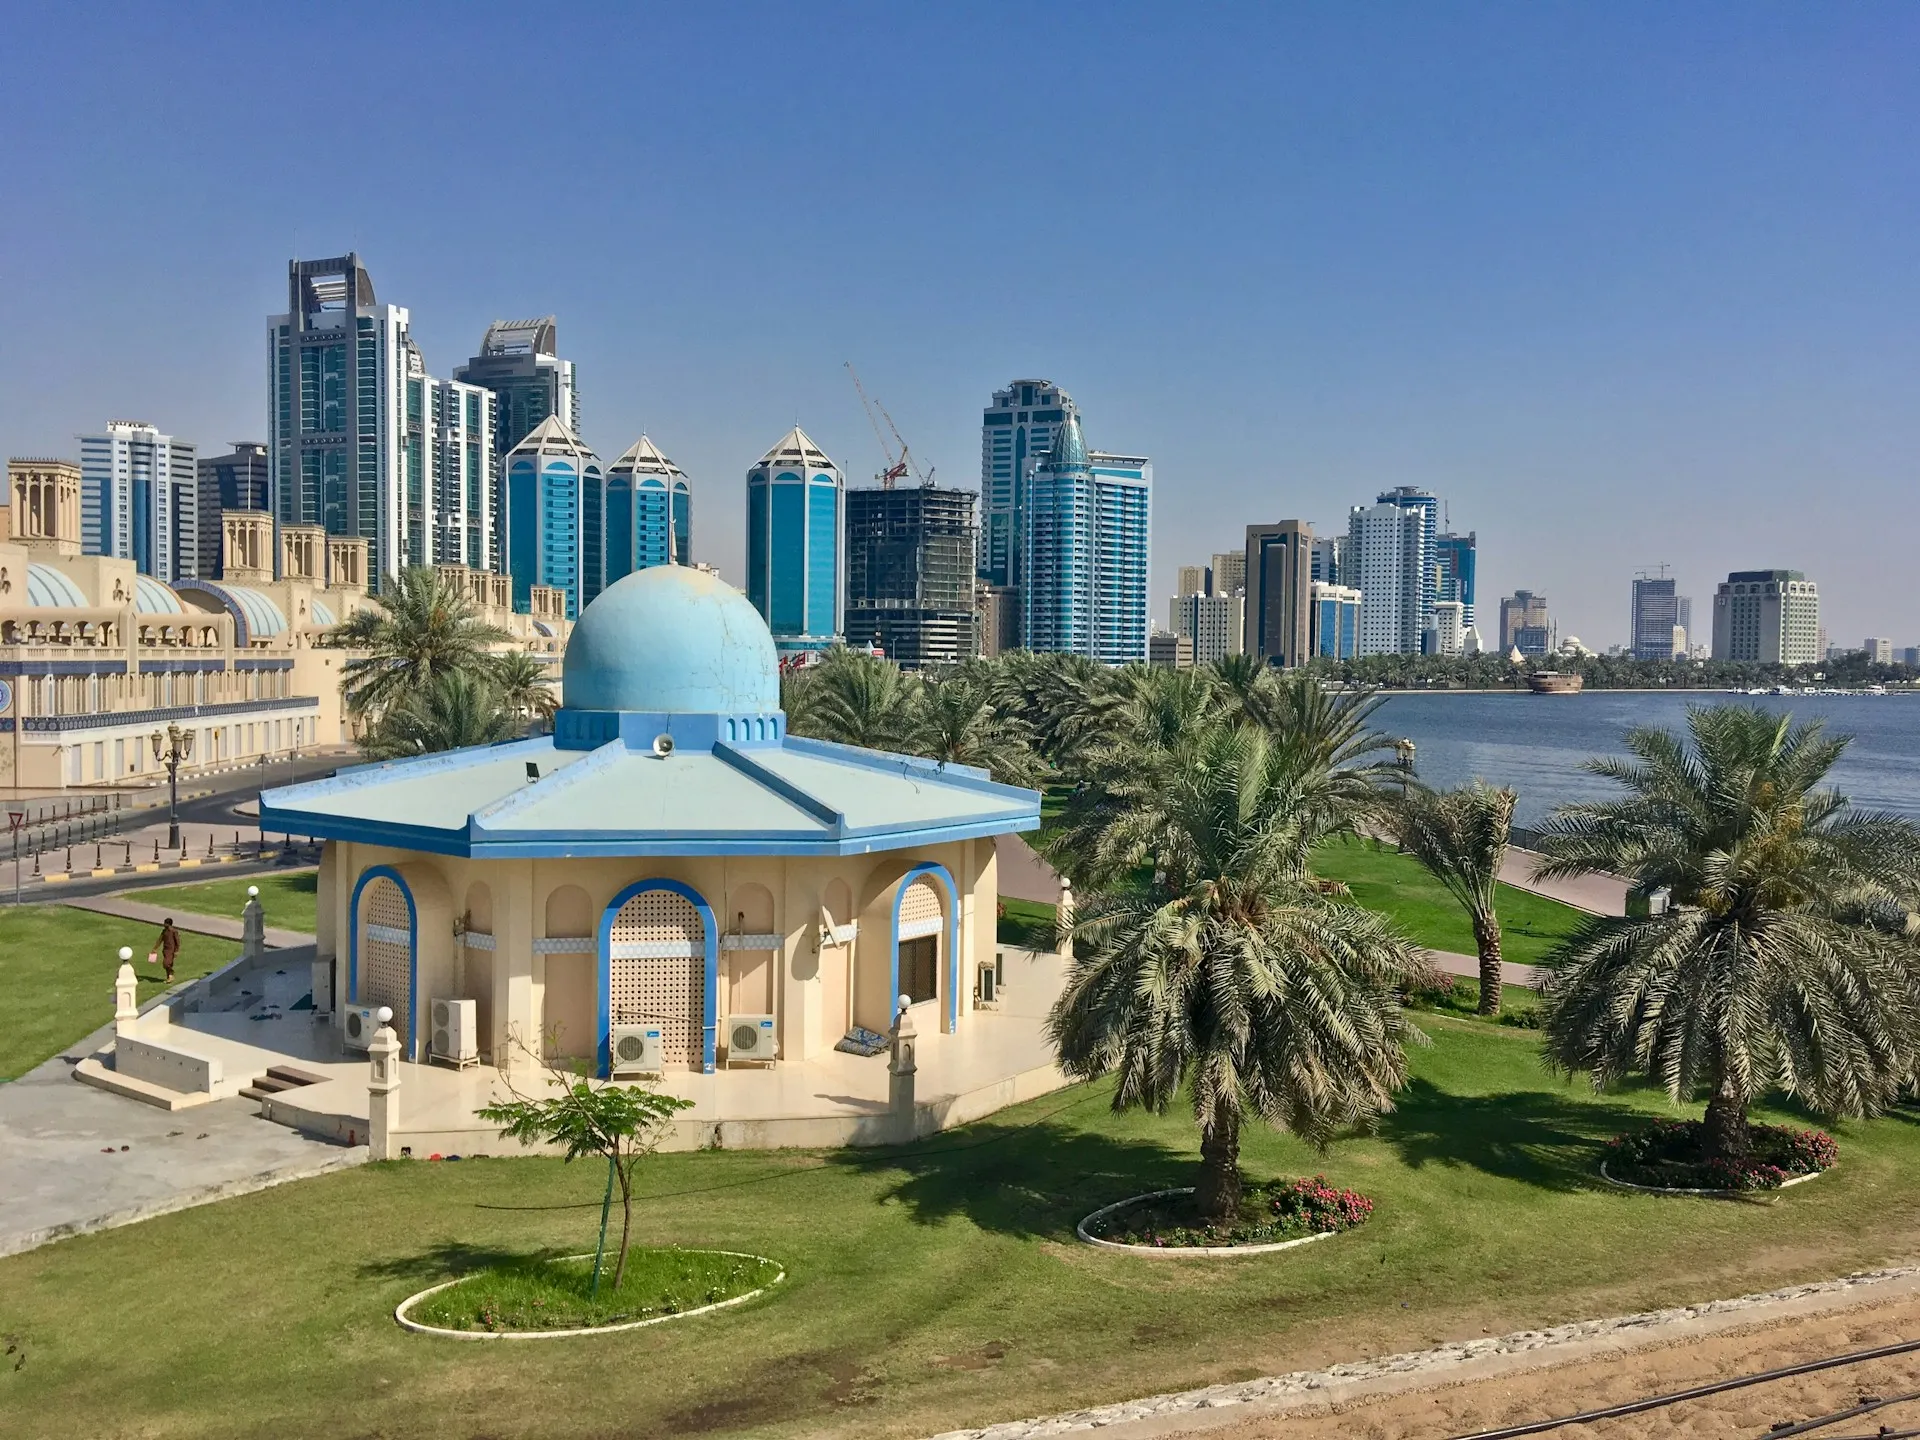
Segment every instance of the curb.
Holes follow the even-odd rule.
[[[1172,1247],[1144,1246],[1102,1239],[1090,1233],[1088,1226],[1108,1214],[1146,1200],[1193,1193],[1193,1187],[1179,1187],[1136,1195],[1101,1208],[1082,1219],[1075,1227],[1075,1234],[1082,1242],[1096,1247],[1155,1257],[1209,1257],[1270,1254],[1337,1237],[1338,1231],[1321,1232],[1286,1241],[1246,1246]]]
[[[1607,1171],[1606,1162],[1602,1161],[1599,1167],[1600,1176],[1606,1183],[1622,1189],[1646,1194],[1748,1199],[1769,1195],[1820,1178],[1827,1170],[1817,1171],[1791,1178],[1771,1190],[1736,1190],[1646,1186],[1615,1178]]]
[[[744,1303],[764,1294],[785,1280],[787,1273],[780,1263],[760,1255],[720,1250],[704,1250],[693,1252],[753,1259],[777,1266],[779,1273],[765,1285],[730,1299],[676,1313],[611,1325],[548,1331],[486,1331],[458,1330],[428,1325],[409,1319],[405,1312],[421,1300],[473,1278],[467,1275],[435,1285],[406,1298],[394,1309],[394,1319],[404,1328],[414,1333],[464,1340],[533,1340],[580,1337],[624,1332],[702,1315]],[[587,1254],[555,1257],[564,1260],[587,1259]]]

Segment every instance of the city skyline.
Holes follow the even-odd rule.
[[[1295,514],[1329,534],[1353,503],[1406,483],[1446,498],[1445,526],[1478,533],[1481,602],[1526,587],[1552,593],[1560,626],[1599,647],[1626,642],[1626,579],[1661,560],[1695,598],[1735,569],[1789,567],[1822,577],[1830,633],[1917,638],[1913,586],[1888,534],[1798,520],[1805,495],[1831,520],[1901,500],[1920,422],[1907,412],[1917,361],[1902,317],[1920,294],[1898,250],[1920,187],[1901,147],[1920,106],[1896,65],[1920,26],[1909,13],[1867,7],[1736,27],[1730,10],[1604,18],[1503,9],[1481,16],[1293,17],[1229,11],[1201,35],[1147,9],[1097,27],[1040,17],[1032,35],[1073,33],[1087,60],[1043,98],[973,57],[985,41],[958,17],[917,14],[877,28],[838,8],[820,16],[650,17],[647,44],[686,87],[686,103],[639,130],[594,78],[621,46],[586,46],[569,179],[602,207],[591,230],[501,226],[379,138],[402,126],[424,147],[468,134],[467,89],[530,43],[570,44],[582,19],[509,19],[456,38],[428,76],[405,61],[428,31],[425,17],[357,11],[363,46],[338,139],[366,168],[328,213],[285,163],[302,125],[289,109],[240,127],[212,89],[170,96],[167,123],[135,126],[106,100],[148,65],[261,67],[294,42],[295,18],[253,14],[216,28],[133,11],[85,36],[60,13],[26,15],[16,35],[26,136],[0,162],[21,211],[62,219],[9,234],[17,343],[0,361],[7,453],[67,455],[108,416],[136,415],[208,452],[266,436],[258,322],[283,308],[286,259],[360,251],[410,323],[431,375],[451,375],[499,318],[557,314],[585,399],[584,441],[609,456],[648,432],[701,484],[729,486],[774,435],[798,421],[861,483],[882,461],[839,362],[850,357],[942,484],[973,484],[981,399],[1020,375],[1057,380],[1108,434],[1154,457],[1158,485],[1151,588],[1159,614],[1176,573],[1254,522]],[[1080,202],[1123,180],[1140,195],[1129,222],[1070,237],[1000,221],[999,137],[1042,114],[1056,128],[1051,201]],[[776,135],[731,110],[729,76],[776,54],[860,91]],[[117,225],[92,177],[101,163],[171,175],[183,205],[222,213],[221,227]],[[1136,114],[1065,103],[1151,54],[1175,79]],[[801,243],[748,219],[792,175],[814,179],[826,218]],[[744,580],[744,515],[722,502],[703,519],[702,557]],[[533,166],[533,142],[506,135],[498,174]],[[878,149],[847,137],[883,110],[893,114]],[[772,313],[806,346],[763,343]],[[1253,186],[1218,183],[1253,163]],[[1187,224],[1204,195],[1215,220]],[[640,224],[667,205],[675,226]]]

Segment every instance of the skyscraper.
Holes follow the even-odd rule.
[[[846,490],[846,585],[845,634],[852,645],[874,644],[906,670],[958,664],[973,657],[977,649],[974,593],[978,535],[975,520],[976,494],[970,490],[927,485],[908,488],[855,488]]]
[[[1432,578],[1427,514],[1420,508],[1399,506],[1384,500],[1372,506],[1353,508],[1349,515],[1346,551],[1341,563],[1342,583],[1363,593],[1357,655],[1419,653],[1429,619]]]
[[[1225,595],[1244,594],[1246,587],[1245,550],[1213,554],[1210,567],[1214,593]]]
[[[1037,652],[1079,654],[1112,665],[1144,660],[1147,652],[1149,540],[1152,468],[1148,458],[1087,451],[1078,417],[1070,412],[1056,430],[1050,450],[1032,473],[1026,499],[1020,569],[1024,646]]]
[[[479,353],[453,372],[456,380],[484,387],[496,396],[494,454],[501,458],[544,420],[557,415],[577,434],[581,425],[574,362],[557,357],[557,317],[550,315],[541,318],[492,322],[486,330]]]
[[[486,388],[460,381],[428,380],[425,387],[430,400],[429,463],[431,472],[433,537],[432,560],[436,563],[462,564],[480,570],[499,571],[502,519],[497,514],[499,469],[492,445],[495,431],[495,394]]]
[[[1358,590],[1327,581],[1313,581],[1310,588],[1312,622],[1310,638],[1311,653],[1318,658],[1351,659],[1357,655],[1362,596]]]
[[[1247,603],[1243,594],[1228,595],[1192,593],[1173,597],[1170,607],[1170,626],[1172,633],[1192,639],[1194,664],[1213,664],[1228,655],[1242,653]]]
[[[237,441],[228,455],[198,458],[197,465],[198,487],[198,578],[219,580],[223,573],[223,538],[221,516],[228,511],[270,511],[268,447],[264,443]]]
[[[1436,540],[1436,563],[1437,567],[1436,600],[1455,601],[1462,606],[1462,633],[1476,624],[1475,601],[1477,545],[1477,531],[1463,535],[1451,533],[1439,535]]]
[[[198,480],[194,445],[163,434],[146,421],[109,421],[104,434],[79,437],[82,475],[82,542],[84,553],[133,560],[140,572],[166,582],[196,576],[199,567]]]
[[[1730,573],[1714,596],[1712,631],[1712,658],[1786,665],[1809,664],[1821,658],[1821,627],[1817,586],[1801,572],[1790,570],[1755,570]]]
[[[825,649],[842,637],[841,514],[844,480],[837,467],[802,430],[795,426],[748,471],[747,595],[771,628],[778,649],[789,654]]]
[[[1313,582],[1338,585],[1343,583],[1342,579],[1347,545],[1345,535],[1333,535],[1315,538],[1312,543],[1311,560],[1311,578]]]
[[[1211,567],[1199,565],[1188,565],[1179,567],[1177,578],[1177,597],[1213,594],[1213,587]]]
[[[1677,582],[1669,577],[1643,574],[1633,580],[1630,634],[1630,650],[1637,660],[1671,660],[1676,658],[1675,643],[1675,628],[1684,629],[1690,621],[1690,601],[1677,594]]]
[[[1310,608],[1314,538],[1310,524],[1299,520],[1287,520],[1271,524],[1246,527],[1245,571],[1247,579],[1245,649],[1248,654],[1285,668],[1303,664],[1311,655],[1312,618]]]
[[[690,539],[691,490],[687,476],[644,434],[608,468],[604,514],[603,573],[596,591],[633,571],[667,563],[691,564]]]
[[[269,471],[275,518],[282,524],[322,524],[328,533],[368,540],[370,578],[375,585],[424,554],[428,507],[425,372],[410,341],[408,311],[376,301],[370,277],[356,253],[322,260],[289,262],[289,311],[269,318]]]
[[[1017,380],[995,394],[983,417],[979,575],[994,585],[1018,587],[1022,582],[1027,487],[1033,470],[1050,451],[1058,428],[1078,413],[1070,396],[1049,380]]]
[[[1516,649],[1523,655],[1545,655],[1553,646],[1553,633],[1547,597],[1522,589],[1501,600],[1500,620],[1501,650],[1506,653]]]
[[[559,417],[549,417],[521,440],[505,458],[504,559],[511,575],[514,609],[529,613],[532,586],[551,586],[566,592],[568,619],[577,618],[586,601],[586,574],[602,575],[604,533],[599,526],[606,491],[599,459]],[[593,516],[591,526],[582,517]]]
[[[1413,606],[1411,651],[1420,652],[1432,645],[1432,605],[1438,594],[1438,559],[1437,542],[1441,507],[1438,497],[1417,487],[1400,486],[1376,496],[1376,504],[1392,505],[1420,518],[1415,544],[1416,549],[1409,562],[1412,567],[1407,594]],[[1369,588],[1362,582],[1363,593]]]

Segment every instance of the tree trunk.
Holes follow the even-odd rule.
[[[1480,970],[1480,994],[1477,1013],[1484,1016],[1498,1016],[1501,1006],[1503,981],[1501,929],[1495,912],[1490,909],[1483,913],[1476,911],[1472,919]]]
[[[1704,1125],[1705,1159],[1718,1159],[1737,1165],[1745,1161],[1750,1153],[1750,1135],[1747,1117],[1748,1103],[1745,1097],[1738,1094],[1728,1079],[1722,1077],[1707,1105]]]
[[[617,1166],[623,1215],[618,1254],[612,1289],[617,1293],[624,1278],[624,1269],[627,1261],[630,1239],[632,1208],[631,1178],[625,1166]]]
[[[1227,1220],[1237,1216],[1242,1197],[1241,1177],[1238,1169],[1239,1115],[1222,1113],[1210,1124],[1203,1127],[1201,1147],[1202,1168],[1195,1194],[1195,1208],[1202,1219]]]

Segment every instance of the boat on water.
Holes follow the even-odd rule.
[[[1540,694],[1579,694],[1583,688],[1584,678],[1579,672],[1569,673],[1550,671],[1541,671],[1528,674],[1526,682],[1532,692]]]

